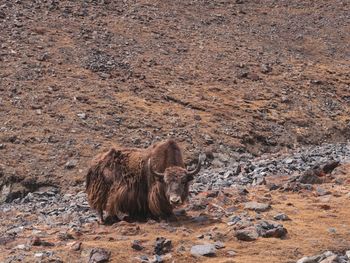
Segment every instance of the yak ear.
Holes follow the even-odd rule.
[[[151,158],[148,161],[148,169],[151,176],[153,174],[156,180],[160,182],[164,182],[164,173],[159,173],[155,171],[152,169]]]

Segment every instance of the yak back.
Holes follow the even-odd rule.
[[[118,168],[115,160],[120,158],[121,152],[116,150],[113,148],[106,153],[98,155],[94,160],[86,176],[86,191],[88,196],[88,200],[91,207],[99,211],[104,210],[106,206],[108,195],[110,188],[113,183],[118,172]]]
[[[183,168],[185,167],[183,159],[181,150],[177,143],[172,139],[170,139],[163,142],[159,142],[159,143],[153,145],[146,150],[149,153],[146,155],[146,159],[151,158],[152,165],[154,169],[155,170],[159,172],[164,172],[166,168],[174,166],[179,166]]]

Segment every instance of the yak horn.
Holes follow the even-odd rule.
[[[197,174],[200,170],[201,168],[201,164],[202,160],[201,156],[199,156],[198,161],[196,168],[192,171],[187,171],[187,174],[191,176],[193,176]]]
[[[163,177],[165,175],[162,173],[157,172],[152,169],[151,161],[151,157],[148,161],[148,167],[150,174],[154,174],[159,177]]]

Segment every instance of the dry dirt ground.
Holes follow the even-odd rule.
[[[187,160],[194,158],[199,151],[241,152],[246,151],[256,154],[307,144],[349,140],[350,14],[350,3],[346,1],[263,1],[166,1],[82,1],[30,0],[10,1],[1,0],[0,6],[0,165],[5,174],[20,177],[31,177],[41,181],[70,186],[81,181],[87,161],[99,151],[114,143],[122,145],[144,146],[165,137],[174,137],[182,142]],[[77,161],[77,169],[70,170],[64,169],[64,164],[71,159]]]
[[[340,186],[333,183],[323,184],[322,188],[331,192],[327,196],[317,196],[314,191],[302,191],[298,193],[292,193],[276,191],[269,192],[265,186],[249,188],[250,193],[246,196],[240,196],[234,188],[225,190],[218,197],[211,199],[209,206],[214,209],[219,205],[226,210],[233,205],[237,208],[235,215],[244,211],[242,202],[252,200],[271,204],[271,210],[259,213],[248,211],[254,223],[258,215],[262,219],[270,220],[278,213],[282,212],[289,216],[291,220],[282,222],[288,233],[285,239],[273,238],[260,238],[252,242],[240,241],[235,238],[233,228],[227,225],[227,220],[226,216],[217,219],[208,214],[192,211],[188,213],[186,217],[181,217],[178,222],[168,223],[164,222],[158,223],[150,221],[146,223],[127,223],[122,221],[111,226],[102,226],[96,223],[87,224],[78,232],[70,231],[74,240],[63,240],[58,238],[61,228],[53,228],[49,229],[45,226],[33,225],[33,229],[40,230],[44,236],[43,240],[55,243],[55,247],[31,247],[30,252],[33,255],[44,250],[54,251],[64,262],[85,262],[90,248],[104,248],[111,251],[111,262],[140,262],[140,256],[145,255],[152,259],[156,237],[164,237],[172,241],[171,257],[167,258],[165,262],[223,262],[227,263],[240,262],[294,262],[306,255],[310,256],[329,250],[336,252],[341,252],[350,248],[350,210],[348,206],[350,199],[350,165],[344,165],[335,177],[344,179],[344,183]],[[198,244],[212,243],[219,240],[224,242],[225,248],[218,250],[215,257],[204,257],[198,258],[191,256],[189,250],[193,245]],[[16,246],[23,244],[29,244],[34,235],[34,231],[26,230],[18,236],[15,240],[0,247],[0,261],[17,251]],[[137,251],[131,248],[132,240],[139,240],[145,248],[141,251]],[[72,251],[72,244],[82,242],[80,251]],[[199,216],[208,216],[208,220],[192,221]],[[11,215],[1,223],[11,222]],[[235,251],[235,256],[229,256],[228,251]],[[22,220],[30,220],[30,215],[26,215]],[[275,178],[271,178],[270,182],[277,182]],[[199,239],[199,235],[204,235],[204,239]],[[210,233],[212,239],[206,239]],[[224,197],[226,205],[222,205]],[[18,216],[15,211],[12,216]],[[34,261],[34,256],[29,258]],[[206,196],[206,192],[201,195]],[[279,180],[283,180],[282,176]]]
[[[229,155],[246,152],[256,155],[304,145],[347,141],[350,136],[350,2],[341,0],[321,1],[296,0],[290,1],[258,0],[122,1],[96,0],[79,1],[35,0],[0,0],[0,187],[9,182],[23,181],[23,192],[34,189],[41,185],[57,185],[64,191],[81,188],[88,161],[97,153],[111,144],[142,147],[163,138],[175,137],[183,146],[187,163],[200,152],[223,152]],[[83,250],[92,247],[108,247],[112,252],[112,262],[129,262],[131,257],[140,255],[129,247],[133,239],[141,239],[150,255],[156,236],[163,236],[172,240],[175,247],[203,242],[195,237],[216,228],[227,235],[226,248],[219,250],[216,258],[208,258],[200,262],[292,262],[305,255],[311,255],[328,249],[337,251],[350,246],[349,180],[342,185],[325,184],[332,193],[330,199],[323,199],[310,193],[270,193],[263,187],[250,189],[249,199],[268,198],[274,209],[262,215],[270,219],[274,212],[285,212],[293,219],[283,223],[289,232],[286,240],[258,238],[254,243],[238,241],[226,231],[230,228],[223,222],[212,222],[199,225],[182,220],[174,225],[183,226],[192,232],[182,231],[180,226],[174,233],[160,224],[142,224],[105,227],[94,224],[87,226],[81,236],[73,232],[75,238],[83,242]],[[70,252],[67,243],[63,242],[54,247],[66,262],[77,260],[80,252]],[[186,253],[172,252],[176,262],[195,262],[199,261]],[[232,259],[227,257],[227,249],[238,253]],[[55,241],[55,228],[49,236],[49,241]],[[11,214],[1,221],[11,223]],[[135,235],[129,235],[135,229]]]

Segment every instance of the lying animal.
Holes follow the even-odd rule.
[[[121,214],[127,214],[131,219],[160,218],[165,218],[173,216],[173,208],[183,203],[188,198],[189,183],[200,170],[201,166],[200,159],[196,167],[193,171],[186,171],[181,151],[177,143],[173,140],[169,140],[153,145],[146,149],[128,148],[123,149],[111,148],[108,152],[98,156],[89,170],[86,176],[86,189],[90,206],[98,211],[102,223],[104,222],[103,211],[106,211],[109,216],[116,217]]]

